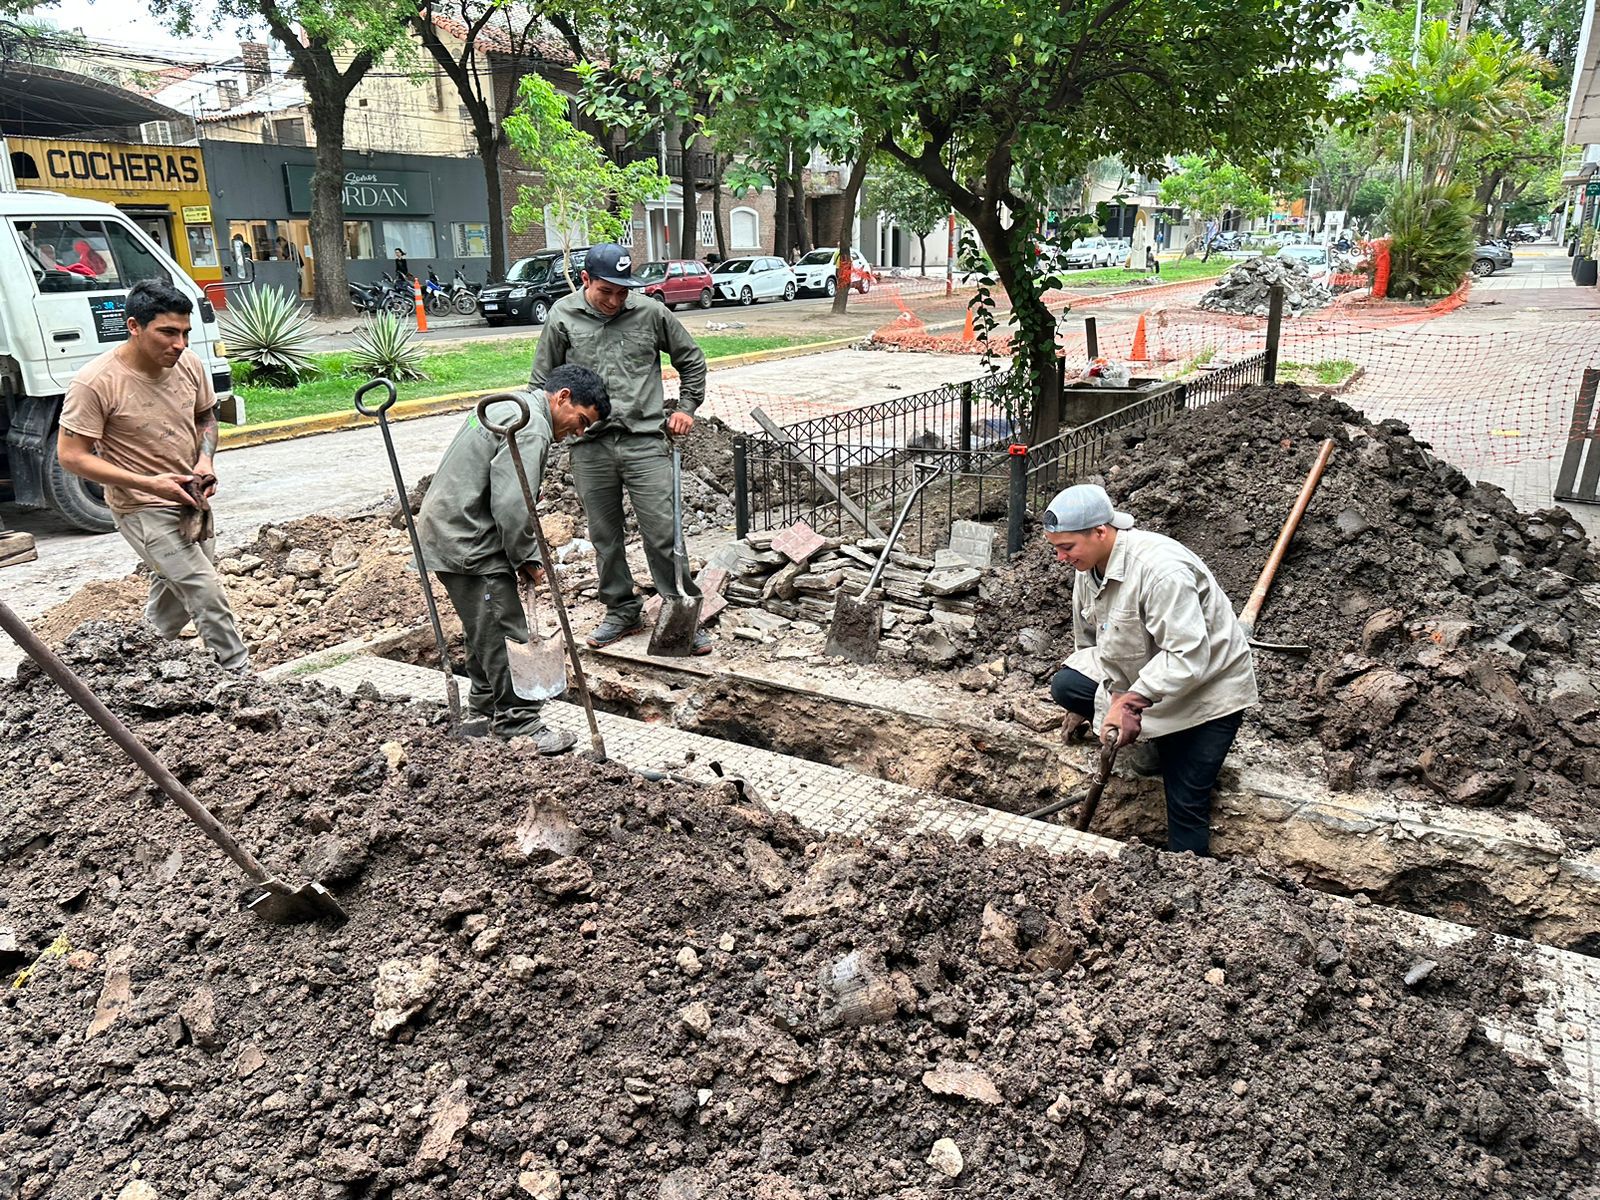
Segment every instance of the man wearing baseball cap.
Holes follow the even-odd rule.
[[[1072,599],[1074,651],[1051,681],[1051,697],[1069,712],[1063,727],[1069,732],[1092,719],[1103,737],[1114,733],[1122,746],[1144,737],[1153,746],[1166,791],[1169,851],[1209,853],[1211,792],[1247,709],[1259,701],[1249,644],[1229,601],[1204,562],[1172,538],[1135,528],[1132,515],[1116,511],[1103,487],[1077,484],[1058,493],[1042,516],[1043,530],[1058,560],[1075,568]]]
[[[674,571],[671,463],[667,435],[688,435],[705,393],[706,366],[704,354],[677,318],[660,302],[635,292],[644,282],[633,276],[630,250],[614,243],[589,248],[581,272],[582,287],[555,303],[538,342],[530,383],[537,389],[556,367],[570,363],[590,368],[602,377],[611,401],[612,417],[597,423],[571,446],[571,468],[597,558],[600,598],[606,606],[606,617],[587,637],[589,646],[599,648],[643,631],[642,607],[626,557],[623,496],[630,499],[656,591],[668,600],[679,597]],[[660,358],[665,351],[681,378],[677,410],[666,413]],[[694,654],[710,654],[713,639],[701,629],[696,635]],[[688,599],[700,595],[692,580],[684,580]]]

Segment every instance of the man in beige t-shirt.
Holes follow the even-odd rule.
[[[162,280],[135,283],[126,302],[128,340],[85,365],[68,386],[58,434],[57,455],[64,470],[102,485],[117,528],[153,574],[145,617],[165,637],[175,637],[191,618],[210,652],[227,670],[247,670],[250,661],[215,568],[215,539],[210,535],[209,500],[218,485],[212,461],[217,441],[216,399],[206,366],[188,348],[192,301]]]

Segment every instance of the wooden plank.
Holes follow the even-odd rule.
[[[886,534],[856,503],[839,489],[825,471],[819,471],[796,449],[788,435],[759,407],[752,410],[751,415],[770,438],[789,456],[790,460],[811,474],[821,488],[872,536],[882,538]]]
[[[1589,461],[1585,476],[1589,483],[1588,499],[1593,499],[1595,482],[1591,475],[1600,459],[1600,446],[1595,445],[1591,439],[1589,428],[1597,394],[1600,389],[1600,370],[1590,368],[1584,370],[1569,429],[1569,438],[1554,490],[1554,498],[1558,500],[1581,500],[1587,498],[1572,491],[1585,446],[1589,446]]]

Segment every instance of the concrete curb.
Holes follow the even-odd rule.
[[[372,419],[358,415],[353,409],[233,427],[221,431],[218,451],[272,443],[369,425]],[[708,370],[714,371],[848,348],[872,336],[870,332],[857,336],[708,359]],[[518,386],[512,382],[503,389],[486,389],[397,402],[387,413],[389,421],[393,422],[470,409],[479,397]],[[663,371],[663,379],[677,378],[676,371],[667,366]]]

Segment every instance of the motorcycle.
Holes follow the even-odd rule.
[[[440,282],[433,268],[429,266],[427,276],[422,285],[425,304],[430,315],[441,316],[451,311],[452,301],[449,293]]]
[[[452,284],[449,290],[450,303],[457,314],[470,317],[478,312],[478,293],[483,285],[469,282],[464,275],[464,268],[458,267],[455,272]]]
[[[374,285],[366,286],[351,282],[347,284],[351,302],[358,311],[374,316],[381,311],[387,311],[401,318],[414,312],[414,296],[408,291],[402,291],[397,281],[387,276]]]

